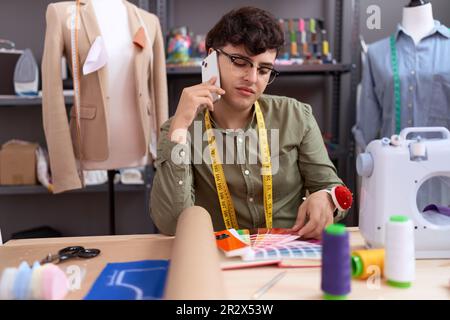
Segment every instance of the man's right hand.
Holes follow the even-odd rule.
[[[212,93],[215,93],[219,95],[224,95],[225,91],[213,84],[217,81],[215,76],[208,81],[204,83],[189,87],[183,89],[177,108],[176,112],[172,121],[169,133],[169,139],[174,142],[181,143],[186,143],[187,130],[197,115],[199,111],[206,106],[210,111],[214,111],[213,98]]]

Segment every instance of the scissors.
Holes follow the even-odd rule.
[[[81,246],[70,246],[59,250],[57,254],[48,254],[45,258],[41,260],[41,264],[51,263],[53,262],[57,264],[65,261],[69,259],[79,257],[77,258],[88,259],[93,258],[99,255],[101,251],[98,249],[93,248],[91,249],[86,249]]]

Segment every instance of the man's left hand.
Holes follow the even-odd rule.
[[[333,214],[335,207],[330,195],[326,192],[322,191],[320,192],[316,192],[307,197],[305,201],[299,206],[296,222],[292,230],[293,232],[298,234],[301,237],[319,239],[321,238],[323,229],[327,226],[333,223]]]

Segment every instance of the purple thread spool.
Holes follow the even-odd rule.
[[[322,251],[322,266],[321,270],[322,274],[322,279],[321,288],[324,293],[324,299],[331,300],[342,300],[346,299],[351,290],[351,274],[349,236],[343,224],[331,224],[323,232],[322,242],[323,246]]]

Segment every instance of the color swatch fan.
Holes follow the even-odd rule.
[[[319,241],[314,240],[310,241],[300,241],[298,235],[292,234],[290,229],[280,229],[276,228],[272,229],[258,228],[260,229],[240,230],[236,230],[232,229],[216,232],[216,240],[218,247],[224,252],[226,257],[231,259],[223,262],[222,267],[224,270],[277,264],[280,267],[319,267],[321,262],[322,247]]]
[[[281,259],[303,259],[320,260],[321,258],[322,248],[320,244],[313,243],[306,241],[293,241],[289,242],[283,243],[278,243],[261,247],[253,247],[253,255],[246,255],[242,257],[244,261],[264,260]]]
[[[278,244],[290,242],[295,240],[299,238],[299,236],[291,233],[289,229],[275,228],[270,229],[262,228],[256,229],[250,229],[250,239],[252,248],[272,246]]]

